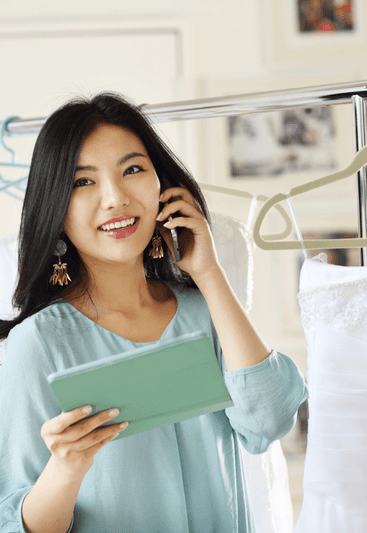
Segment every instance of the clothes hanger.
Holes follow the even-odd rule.
[[[367,164],[367,145],[357,152],[353,160],[348,167],[342,170],[323,177],[292,188],[287,194],[279,193],[268,199],[259,212],[254,224],[253,235],[255,243],[261,248],[265,250],[279,250],[302,249],[302,245],[299,240],[268,242],[260,234],[261,225],[266,215],[271,208],[280,202],[287,199],[327,185],[345,178],[350,177]],[[349,238],[347,239],[326,239],[304,240],[305,249],[333,249],[356,248],[367,247],[367,238]]]
[[[252,199],[255,197],[249,193],[245,191],[229,188],[214,185],[203,183],[198,183],[201,189],[228,195],[232,196],[243,197]],[[274,234],[263,236],[268,240],[283,239],[287,237],[291,233],[292,229],[292,224],[290,219],[288,215],[282,206],[276,206],[276,208],[284,220],[286,224],[285,230],[281,233]],[[259,201],[266,201],[269,197],[262,195],[257,195],[256,198]]]
[[[0,167],[25,168],[29,169],[31,167],[29,165],[25,164],[16,163],[15,158],[16,158],[14,150],[5,144],[4,138],[5,132],[8,132],[7,126],[11,122],[20,118],[21,117],[15,116],[10,116],[3,120],[0,125],[0,143],[4,149],[11,153],[11,162],[0,162]],[[0,192],[4,192],[13,197],[17,199],[22,201],[24,198],[24,185],[29,175],[16,180],[6,180],[0,173]],[[14,188],[19,190],[23,195],[16,194],[9,188]]]

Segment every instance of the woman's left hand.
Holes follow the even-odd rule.
[[[218,268],[219,264],[212,235],[207,221],[191,193],[186,188],[175,187],[164,190],[160,198],[160,202],[167,202],[171,197],[175,200],[165,205],[161,212],[159,220],[162,224],[157,228],[168,246],[173,257],[175,257],[172,238],[170,229],[185,228],[178,236],[179,247],[181,260],[176,263],[181,269],[189,274],[193,279],[211,272]],[[178,212],[182,215],[167,221],[169,216]]]

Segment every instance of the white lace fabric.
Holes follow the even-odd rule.
[[[309,426],[303,485],[304,489],[304,498],[295,533],[365,533],[367,529],[367,332],[367,267],[344,267],[320,262],[320,260],[306,259],[301,271],[299,300],[302,320],[308,345],[308,364],[307,379],[309,391]]]
[[[298,295],[298,299],[301,307],[301,318],[305,332],[315,329],[316,322],[320,321],[341,331],[350,332],[362,329],[367,330],[367,276],[366,279],[358,280],[330,286],[324,288],[314,289],[305,293]]]

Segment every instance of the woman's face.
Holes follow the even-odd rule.
[[[119,126],[102,124],[86,137],[83,143],[75,175],[74,186],[64,226],[64,231],[78,251],[84,263],[88,266],[98,266],[102,263],[127,263],[142,255],[154,232],[159,208],[160,182],[143,143],[135,134]]]

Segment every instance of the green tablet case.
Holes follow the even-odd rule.
[[[162,344],[154,350],[144,347],[48,375],[49,384],[61,408],[65,412],[86,404],[93,405],[93,410],[90,416],[106,409],[117,407],[121,410],[118,416],[103,425],[113,424],[124,421],[129,421],[129,425],[115,440],[197,416],[217,411],[234,405],[227,390],[211,341],[203,331],[184,335]]]

